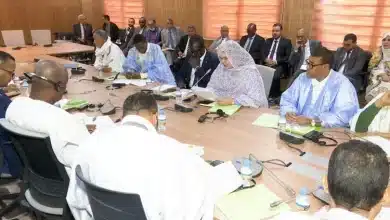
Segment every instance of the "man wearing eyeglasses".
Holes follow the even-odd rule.
[[[19,177],[21,170],[21,163],[17,154],[14,150],[12,145],[9,139],[8,135],[5,134],[4,130],[0,127],[0,142],[3,164],[0,164],[1,168],[0,169],[0,175],[9,174],[14,177]],[[3,88],[8,86],[13,77],[16,67],[15,58],[6,52],[0,51],[0,87]],[[10,98],[8,97],[3,89],[0,89],[0,118],[5,118],[6,111],[8,108],[11,102]]]
[[[287,122],[300,125],[307,126],[338,127],[346,127],[350,120],[359,109],[359,105],[356,92],[354,87],[348,79],[343,75],[331,69],[332,52],[322,46],[313,51],[310,57],[306,60],[307,66],[307,72],[300,75],[294,82],[282,95],[280,105],[280,112],[281,116],[286,118]]]

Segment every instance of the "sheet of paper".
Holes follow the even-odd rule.
[[[213,104],[215,105],[209,109],[209,112],[215,112],[219,109],[220,109],[226,113],[226,114],[230,116],[237,112],[240,108],[242,106],[238,105],[236,105],[222,106],[217,104]]]
[[[188,147],[190,151],[201,157],[204,155],[204,147],[190,144],[187,144]]]
[[[134,85],[139,87],[143,87],[146,86],[147,83],[146,80],[138,79],[117,79],[112,82],[114,83],[118,83],[122,84],[131,85],[129,84]]]
[[[157,86],[151,89],[155,92],[160,93],[165,91],[169,89],[175,88],[177,87],[173,85],[163,84],[164,85]]]
[[[387,156],[389,156],[390,154],[390,141],[382,137],[378,136],[364,136],[363,139],[371,142],[379,146],[386,152]]]
[[[214,216],[221,220],[258,220],[271,217],[283,212],[290,210],[290,207],[284,203],[273,209],[270,208],[269,204],[275,201],[280,200],[275,194],[262,184],[259,184],[252,188],[236,192],[223,197],[218,201],[216,205],[216,209],[219,210],[214,214],[218,214],[221,216]]]
[[[231,161],[228,161],[211,168],[211,180],[213,188],[212,192],[214,193],[213,195],[216,200],[223,198],[238,188],[243,184],[243,180],[242,178],[235,167],[232,163]]]
[[[208,104],[200,104],[200,106],[211,107],[213,107],[215,104],[215,102]]]
[[[192,89],[191,89],[194,93],[196,95],[200,98],[203,99],[213,101],[217,100],[217,97],[215,93],[209,89],[205,88],[197,87],[192,87]]]
[[[264,113],[258,117],[252,124],[258,126],[270,128],[278,128],[278,124],[280,119],[280,116],[279,115]]]

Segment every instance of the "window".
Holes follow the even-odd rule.
[[[271,37],[272,24],[280,22],[281,8],[281,0],[203,0],[203,33],[205,38],[210,38],[214,39],[220,37],[220,27],[224,25],[228,26],[230,30],[230,37],[235,40],[240,39],[241,36],[246,35],[246,28],[249,23],[255,23],[257,26],[257,33],[264,37]]]
[[[390,13],[390,0],[322,0],[321,2],[317,2],[315,8],[314,13],[313,34],[315,38],[321,40],[325,46],[331,49],[335,49],[341,46],[344,36],[349,33],[353,33],[357,35],[358,39],[358,45],[364,49],[375,50],[376,47],[380,45],[382,34],[390,30],[390,20],[384,17]]]
[[[128,26],[128,18],[132,18],[133,17],[136,21],[136,23],[138,23],[138,19],[143,16],[144,12],[144,0],[104,0],[104,12],[110,16],[110,18],[111,22],[116,23],[120,28],[124,28]]]

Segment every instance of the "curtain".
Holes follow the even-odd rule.
[[[104,0],[104,11],[106,15],[107,13],[110,17],[111,22],[116,23],[120,28],[124,28],[128,26],[128,19],[133,17],[136,21],[136,25],[138,23],[138,19],[143,16],[144,12],[144,0]]]
[[[345,35],[349,33],[353,33],[357,35],[358,39],[358,45],[364,49],[375,50],[381,43],[381,37],[383,33],[390,31],[390,21],[388,17],[390,10],[390,0],[322,0],[316,2],[315,9],[313,16],[314,20],[313,25],[313,32],[314,38],[322,41],[323,45],[331,49],[335,49],[341,46]]]
[[[272,35],[271,30],[274,23],[280,22],[282,4],[282,0],[203,0],[203,33],[205,38],[217,39],[220,35],[220,27],[224,25],[228,25],[230,32],[230,37],[235,40],[240,39],[241,36],[246,35],[246,28],[249,23],[255,23],[257,26],[257,33],[264,37],[269,37]]]

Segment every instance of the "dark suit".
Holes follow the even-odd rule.
[[[207,51],[204,58],[202,65],[196,70],[195,75],[194,82],[193,80],[194,85],[205,88],[210,80],[211,77],[215,69],[216,69],[220,62],[218,57],[215,53]],[[177,85],[182,88],[191,88],[190,82],[191,78],[192,68],[191,64],[188,61],[189,57],[187,57],[180,69],[175,75],[176,79]]]
[[[119,37],[119,30],[118,26],[114,23],[110,22],[110,35],[111,41],[115,43]],[[103,30],[106,30],[106,25],[108,24],[104,23],[103,26]]]
[[[360,91],[361,88],[363,83],[363,69],[367,59],[366,53],[361,48],[357,46],[352,51],[344,63],[345,65],[344,71],[342,72],[351,82],[354,86],[357,91]],[[334,55],[332,69],[339,72],[341,67],[343,63],[344,58],[346,54],[345,50],[341,47],[342,48],[338,48]]]
[[[177,53],[180,52],[184,53],[189,37],[188,35],[185,35],[181,37],[178,44],[177,43],[176,49]]]
[[[125,33],[122,39],[121,38],[122,45],[121,43],[121,48],[125,55],[126,57],[128,52],[133,46],[133,38],[136,32],[135,31],[136,29],[134,27],[130,29],[129,27],[125,29]]]
[[[275,48],[276,60],[277,64],[278,65],[271,67],[275,69],[275,74],[274,72],[273,80],[270,91],[270,97],[272,98],[276,98],[280,96],[281,95],[280,86],[280,79],[283,73],[286,74],[288,73],[288,62],[291,52],[292,47],[291,40],[283,37],[278,38],[278,44],[276,50]],[[272,45],[274,41],[273,37],[266,40],[265,44],[264,57],[267,58],[272,50]],[[272,57],[268,58],[272,60]]]
[[[306,61],[305,58],[305,49],[300,47],[298,48],[293,49],[290,55],[288,63],[289,63],[289,71],[291,75],[292,73],[292,77],[289,83],[289,84],[288,88],[293,82],[301,73],[306,72],[306,70],[302,70],[300,69],[303,63],[304,65]],[[322,46],[321,42],[316,40],[309,40],[310,54],[313,54],[314,50]]]
[[[84,37],[85,43],[80,41],[79,38],[80,40],[82,36],[81,31],[81,27],[79,23],[73,25],[73,33],[75,37],[75,41],[79,43],[85,44],[92,45],[94,40],[93,39],[93,30],[91,24],[85,23],[84,25],[83,23],[84,31]]]
[[[264,60],[264,50],[265,42],[264,38],[256,34],[254,37],[253,41],[250,48],[249,53],[252,57],[254,60],[256,64],[263,64]],[[248,35],[244,35],[240,40],[240,44],[245,50],[245,45],[247,41],[248,37]]]

